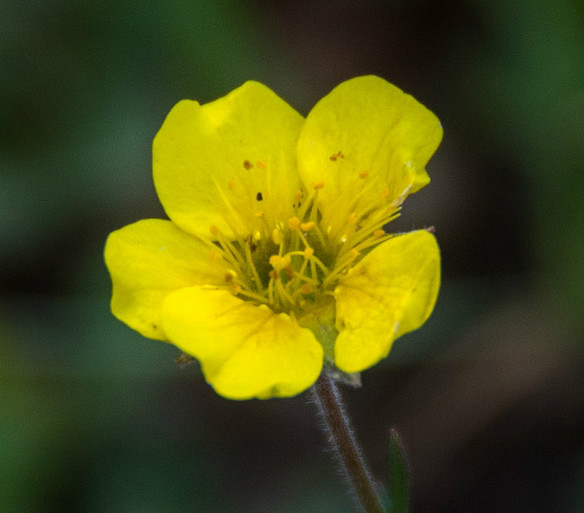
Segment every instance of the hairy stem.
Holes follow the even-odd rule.
[[[334,381],[323,372],[319,379],[312,388],[312,393],[320,413],[324,419],[328,433],[329,442],[334,449],[337,457],[354,489],[357,496],[366,513],[385,513],[375,489],[368,471],[360,449],[357,444],[348,418],[345,412],[340,394]]]

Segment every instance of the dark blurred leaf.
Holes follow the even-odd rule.
[[[392,513],[407,513],[409,510],[410,488],[410,473],[404,446],[396,430],[391,428],[390,435],[389,460],[390,480],[390,490],[392,502]]]

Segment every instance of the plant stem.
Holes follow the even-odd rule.
[[[329,442],[334,449],[337,457],[354,489],[357,496],[366,513],[385,513],[374,487],[370,474],[367,469],[363,457],[353,434],[350,422],[345,412],[341,397],[336,385],[333,380],[323,372],[318,380],[312,388],[313,396],[321,414],[325,421],[329,437]]]

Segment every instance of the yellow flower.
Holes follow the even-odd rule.
[[[159,198],[170,220],[146,219],[109,234],[104,256],[113,281],[112,311],[116,317],[148,338],[168,341],[199,360],[206,379],[220,395],[232,399],[263,398],[296,395],[315,383],[325,364],[346,373],[358,373],[387,356],[394,339],[421,326],[434,308],[440,281],[440,255],[434,236],[423,229],[405,234],[386,234],[382,227],[397,216],[404,198],[430,182],[424,167],[439,144],[443,133],[438,119],[417,101],[379,77],[367,76],[346,81],[321,100],[305,119],[269,89],[258,82],[248,82],[219,100],[203,105],[187,100],[179,102],[170,112],[153,142],[153,178]]]

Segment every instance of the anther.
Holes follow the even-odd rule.
[[[374,238],[378,239],[384,236],[387,233],[382,229],[377,229],[379,230],[375,230],[373,233]]]
[[[309,222],[302,223],[300,224],[300,228],[303,232],[307,232],[311,230],[315,226],[315,222],[311,221]]]
[[[291,262],[290,256],[286,255],[283,257],[278,256],[280,255],[273,255],[269,258],[269,262],[276,271],[280,271],[290,265],[290,260]]]
[[[306,247],[304,250],[304,257],[308,259],[312,257],[314,254],[314,249],[311,247]]]
[[[274,243],[275,244],[279,246],[283,241],[283,235],[279,228],[275,228],[272,232],[272,239]]]
[[[319,190],[323,188],[324,187],[324,183],[323,181],[319,181],[312,184],[313,189],[315,190]]]
[[[233,282],[237,275],[236,272],[230,269],[231,270],[226,271],[224,278],[226,284],[233,283]]]
[[[305,295],[311,294],[314,290],[312,286],[309,284],[303,284],[300,288],[301,293]]]
[[[298,230],[301,224],[300,218],[299,220],[298,217],[294,216],[295,217],[291,217],[288,221],[288,225],[291,231],[292,230],[293,231]]]

